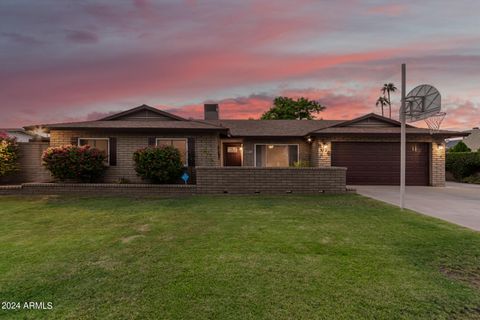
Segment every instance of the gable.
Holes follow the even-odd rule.
[[[186,121],[186,119],[167,112],[156,109],[147,105],[141,105],[141,106],[118,113],[98,120],[101,121],[114,121],[118,120],[131,121],[176,121],[174,120]]]
[[[372,118],[365,118],[367,119],[360,120],[356,122],[350,123],[351,124],[345,126],[349,127],[394,127],[398,126],[388,122],[382,121],[378,119]]]
[[[151,120],[162,121],[174,121],[175,119],[153,112],[149,110],[142,110],[128,114],[122,115],[110,120],[118,120],[147,121]]]
[[[389,127],[399,127],[401,122],[372,113],[366,115],[350,120],[342,122],[333,127],[359,127],[368,128]]]

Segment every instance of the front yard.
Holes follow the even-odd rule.
[[[356,195],[311,196],[231,196],[164,199],[34,197],[30,198],[0,197],[0,301],[53,303],[52,310],[0,310],[0,317],[8,318],[135,319],[302,319],[322,318],[326,319],[405,318],[463,319],[480,318],[480,234],[437,220],[416,214]]]

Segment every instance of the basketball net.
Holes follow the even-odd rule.
[[[428,126],[430,130],[430,134],[433,134],[438,132],[443,121],[446,115],[446,112],[437,112],[437,113],[425,119],[424,120]]]

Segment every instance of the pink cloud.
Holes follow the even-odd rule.
[[[407,12],[408,7],[404,4],[388,4],[386,5],[381,5],[373,7],[368,10],[369,13],[378,14],[389,16],[399,16]]]

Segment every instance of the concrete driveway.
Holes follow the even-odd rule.
[[[447,182],[446,187],[434,187],[406,186],[405,207],[423,214],[442,219],[469,228],[480,231],[480,185],[465,184],[459,183]],[[399,186],[352,186],[359,194],[389,203],[395,205],[399,205]]]

